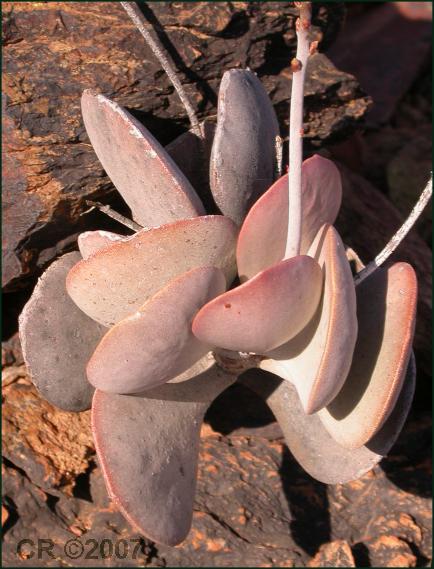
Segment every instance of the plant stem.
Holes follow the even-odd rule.
[[[288,226],[285,259],[299,254],[301,241],[301,170],[303,155],[303,95],[306,66],[310,51],[308,35],[311,16],[311,2],[295,2],[300,11],[300,16],[296,22],[297,44],[296,58],[290,63],[293,71],[290,111],[288,192],[289,203],[288,216]]]
[[[282,175],[283,148],[283,141],[281,137],[280,136],[276,136],[275,141],[275,158],[276,162],[275,167],[275,180],[279,179]]]
[[[87,213],[93,209],[96,208],[118,222],[132,230],[132,231],[137,232],[145,228],[135,222],[113,210],[110,206],[102,204],[99,202],[92,201],[90,200],[86,200],[85,204],[91,208],[82,214]]]
[[[144,38],[150,48],[156,57],[172,83],[185,109],[190,121],[194,133],[202,140],[204,136],[200,124],[195,111],[177,75],[173,62],[156,34],[154,38],[148,29],[149,25],[136,2],[120,2],[123,7]]]
[[[359,284],[368,277],[389,258],[406,236],[421,214],[428,203],[432,195],[432,174],[426,186],[408,217],[379,254],[363,269],[355,275],[354,279],[355,285]]]
[[[218,366],[225,370],[227,372],[232,374],[239,375],[248,370],[251,369],[257,368],[259,363],[263,359],[263,356],[247,353],[230,351],[223,349],[214,349],[213,354],[214,358]]]

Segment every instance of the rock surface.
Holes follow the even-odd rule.
[[[343,189],[342,207],[336,222],[336,226],[345,244],[353,248],[364,263],[369,262],[380,252],[404,220],[402,216],[388,198],[363,177],[345,167],[341,166]],[[431,251],[414,228],[391,257],[389,262],[405,261],[411,264],[416,272],[418,280],[418,300],[416,330],[414,344],[417,366],[427,377],[431,377],[431,368],[432,354],[429,346],[431,341],[432,273],[432,262]]]
[[[373,105],[367,117],[368,126],[376,126],[390,120],[400,101],[420,72],[431,51],[432,24],[432,7],[421,3],[390,2],[376,5],[374,9],[361,11],[351,10],[345,24],[333,45],[327,52],[330,58],[339,68],[355,75],[363,88],[373,98]],[[415,11],[420,8],[420,14]]]
[[[430,435],[430,417],[410,422],[388,458],[358,481],[330,487],[314,481],[297,465],[284,444],[279,429],[261,402],[240,385],[233,386],[216,400],[206,417],[217,428],[215,418],[225,416],[226,424],[216,431],[207,423],[202,427],[198,483],[192,529],[184,542],[176,547],[160,546],[136,534],[109,500],[90,438],[89,416],[87,412],[75,415],[59,411],[39,399],[33,387],[22,379],[6,387],[4,394],[4,429],[3,504],[8,516],[4,518],[3,566],[154,566],[189,567],[214,566],[288,567],[297,566],[325,567],[351,566],[427,566],[431,556],[431,536],[430,461],[427,457]],[[43,552],[39,558],[35,546],[27,542],[16,552],[21,539],[52,539],[52,556]],[[73,559],[66,543],[78,539],[84,553]],[[241,411],[232,414],[228,402],[235,398]],[[252,424],[268,425],[267,429],[251,429]],[[114,542],[112,554],[106,541]]]
[[[316,555],[309,561],[308,566],[311,567],[355,567],[354,558],[350,547],[347,541],[343,540],[338,540],[325,544],[323,544]]]
[[[4,256],[3,285],[10,291],[25,285],[25,278],[34,275],[60,253],[70,250],[78,232],[91,228],[111,228],[103,222],[101,213],[78,217],[87,208],[83,200],[103,198],[105,202],[122,204],[89,144],[80,113],[80,97],[84,88],[96,88],[130,110],[165,145],[188,127],[185,112],[173,88],[139,34],[118,3],[87,3],[79,5],[73,2],[29,3],[7,2],[3,6],[3,30],[5,41],[3,65],[4,105],[4,151],[3,252]],[[233,67],[249,67],[258,74],[274,104],[283,133],[287,132],[291,75],[288,65],[294,48],[294,9],[289,5],[240,2],[203,4],[153,3],[146,15],[161,28],[164,42],[182,70],[182,80],[201,117],[216,115],[216,96],[223,71]],[[354,77],[338,71],[322,54],[312,58],[306,89],[306,138],[318,142],[341,136],[351,130],[368,108],[368,99],[362,94]],[[342,18],[334,9],[329,17],[320,14],[327,40]],[[318,27],[314,35],[320,37]]]
[[[316,482],[301,470],[283,444],[281,431],[264,403],[238,383],[226,390],[209,410],[202,434],[198,484],[193,527],[188,539],[176,549],[157,545],[136,534],[108,499],[90,435],[88,412],[77,415],[59,411],[41,400],[29,382],[15,334],[17,317],[31,290],[33,276],[54,258],[73,247],[78,231],[95,227],[122,232],[120,226],[96,212],[79,218],[86,198],[99,198],[123,209],[87,141],[79,112],[81,89],[96,87],[126,106],[165,144],[189,126],[176,94],[119,5],[99,3],[4,3],[4,175],[8,176],[3,195],[5,263],[4,275],[9,291],[27,286],[27,290],[10,293],[5,304],[4,336],[11,339],[2,344],[4,445],[2,524],[4,533],[3,558],[4,566],[283,566],[352,566],[431,566],[432,549],[431,474],[431,421],[426,412],[431,393],[431,307],[429,225],[418,225],[395,255],[396,260],[409,260],[418,272],[420,291],[416,344],[418,380],[412,415],[387,459],[357,482],[328,487]],[[155,3],[151,6],[171,40],[170,52],[178,51],[188,69],[181,78],[204,118],[215,114],[216,93],[223,70],[245,64],[257,71],[273,101],[283,132],[288,118],[289,50],[295,44],[289,4],[217,3],[207,5],[177,4],[176,9]],[[431,68],[428,64],[398,106],[391,100],[395,113],[385,128],[356,134],[343,148],[329,148],[358,174],[344,172],[344,206],[337,224],[341,233],[366,262],[378,253],[407,213],[403,205],[400,215],[385,195],[397,199],[389,185],[387,165],[431,122]],[[307,138],[310,143],[333,142],[334,135],[345,134],[368,107],[353,78],[336,71],[320,54],[307,86]],[[37,552],[29,543],[17,552],[20,539],[53,539],[53,558]],[[327,23],[324,50],[340,24],[342,3],[333,3],[336,19]],[[75,560],[65,554],[65,543],[78,537],[84,545],[84,555]],[[103,538],[121,546],[126,539],[129,547],[113,558],[100,548]],[[350,9],[362,13],[379,9],[359,3]],[[419,69],[423,53],[413,53]],[[397,79],[395,72],[383,79]]]

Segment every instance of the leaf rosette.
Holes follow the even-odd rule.
[[[247,371],[239,379],[266,400],[280,424],[291,451],[304,468],[317,479],[332,484],[358,478],[386,455],[399,434],[412,400],[415,373],[412,352],[417,286],[414,270],[404,262],[380,269],[356,287],[346,249],[334,225],[343,198],[339,171],[333,163],[318,154],[304,161],[301,170],[301,254],[285,257],[289,219],[288,174],[276,178],[278,125],[271,102],[256,75],[247,69],[225,72],[219,94],[217,124],[202,123],[203,140],[191,131],[163,148],[147,129],[119,105],[100,94],[88,91],[83,94],[82,109],[85,126],[98,158],[143,230],[127,237],[99,230],[83,233],[78,240],[79,251],[66,254],[51,265],[39,281],[19,320],[24,356],[35,385],[47,400],[65,410],[78,411],[92,407],[92,424],[98,456],[110,495],[130,522],[152,540],[173,545],[183,541],[191,526],[201,423],[208,407],[222,391],[238,379],[236,368],[222,365],[223,360],[244,361],[243,369],[258,367],[264,372]]]

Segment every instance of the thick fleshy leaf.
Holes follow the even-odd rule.
[[[82,96],[82,114],[87,133],[100,162],[130,208],[134,219],[144,227],[154,227],[180,219],[194,217],[205,213],[199,198],[190,183],[161,145],[141,123],[119,105],[100,94],[85,90]]]
[[[308,256],[297,256],[285,260],[257,275],[246,283],[229,291],[206,304],[199,312],[193,322],[193,333],[202,341],[211,345],[230,350],[263,354],[285,342],[300,332],[313,316],[317,308],[321,296],[323,279],[321,270],[317,262]]]
[[[201,267],[192,270],[174,279],[145,303],[137,312],[121,321],[108,331],[96,349],[87,366],[87,376],[90,383],[100,390],[113,393],[135,393],[164,383],[188,369],[208,352],[211,347],[199,341],[191,332],[191,323],[198,310],[207,302],[225,290],[226,280],[221,270],[214,267]]]
[[[237,247],[237,261],[240,278],[243,281],[283,259],[285,251],[288,222],[288,174],[275,182],[271,188],[260,198],[252,208],[246,218],[241,229]],[[323,224],[328,223],[333,224],[337,216],[340,206],[342,194],[342,188],[340,174],[334,163],[316,154],[302,163],[302,229],[301,254],[306,254],[315,236]]]
[[[81,258],[79,252],[71,252],[52,263],[39,280],[30,299],[25,306],[19,320],[20,337],[24,358],[36,387],[45,399],[56,406],[69,411],[81,411],[89,408],[94,388],[86,381],[85,366],[90,356],[106,330],[88,317],[75,305],[66,292],[65,281],[67,273]]]
[[[344,386],[328,407],[320,411],[319,415],[325,427],[340,445],[350,448],[360,448],[379,431],[392,411],[401,389],[411,352],[415,324],[417,293],[417,282],[415,273],[412,267],[405,263],[397,263],[387,269],[379,269],[356,287],[357,299],[357,311],[359,330],[351,368]]]
[[[97,452],[110,496],[130,523],[151,540],[169,545],[176,545],[186,537],[191,525],[196,482],[199,438],[203,416],[209,405],[221,392],[235,381],[236,376],[229,375],[216,365],[211,357],[207,356],[174,383],[169,383],[149,391],[142,396],[109,394],[96,390],[92,408],[92,424]]]
[[[268,354],[269,359],[261,361],[260,367],[290,381],[295,385],[305,412],[309,414],[314,413],[329,403],[337,394],[345,381],[351,365],[357,334],[356,294],[353,278],[343,243],[336,230],[331,226],[325,225],[318,233],[308,253],[317,260],[324,272],[324,291],[315,316],[303,330],[293,339]]]
[[[97,251],[104,249],[112,244],[126,239],[127,237],[114,233],[102,230],[98,230],[94,231],[87,231],[79,235],[77,242],[79,249],[83,259],[87,259]]]
[[[264,398],[273,412],[281,427],[290,450],[298,462],[312,477],[326,484],[345,483],[359,478],[374,467],[390,450],[398,437],[410,409],[415,387],[415,367],[414,357],[410,360],[404,385],[392,413],[379,431],[366,445],[356,449],[348,449],[341,446],[330,436],[319,418],[318,414],[306,415],[294,386],[269,374],[265,377],[257,377],[258,372],[249,372],[239,380]]]
[[[193,268],[204,266],[215,266],[222,269],[229,285],[235,275],[234,251],[237,232],[236,226],[230,219],[223,216],[205,216],[197,218],[182,220],[156,228],[141,231],[129,238],[97,252],[88,259],[79,262],[67,276],[67,290],[73,300],[84,312],[103,325],[110,326],[135,312],[152,296],[177,276]]]
[[[248,210],[258,198],[272,183],[275,177],[276,159],[276,138],[280,133],[275,113],[264,87],[251,70],[233,69],[224,73],[219,89],[217,127],[212,148],[210,170],[210,182],[214,200],[222,212],[232,218],[236,223],[241,224]]]
[[[209,185],[209,169],[211,149],[214,137],[216,127],[215,123],[208,121],[203,121],[201,127],[205,138],[204,143],[191,129],[179,136],[164,148],[196,190],[207,212],[210,213],[216,211]]]

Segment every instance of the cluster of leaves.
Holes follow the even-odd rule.
[[[127,518],[151,539],[174,545],[188,534],[192,516],[200,426],[209,403],[237,379],[237,361],[241,370],[258,366],[270,374],[244,374],[240,380],[265,398],[280,423],[291,451],[310,474],[327,483],[345,482],[365,473],[388,452],[404,422],[414,391],[414,365],[411,352],[417,291],[414,270],[403,262],[377,271],[356,288],[345,247],[334,226],[342,198],[340,174],[334,163],[316,154],[302,165],[302,238],[300,255],[284,259],[288,225],[288,175],[277,178],[276,139],[279,127],[270,100],[256,75],[248,70],[232,70],[224,74],[219,93],[217,124],[202,123],[202,139],[189,131],[164,149],[145,127],[120,106],[99,94],[86,91],[81,101],[85,126],[99,160],[143,229],[128,237],[102,231],[85,232],[78,239],[79,252],[68,253],[52,264],[39,281],[19,320],[24,355],[35,385],[47,400],[64,409],[78,411],[92,407],[92,422],[97,451],[109,492]]]

